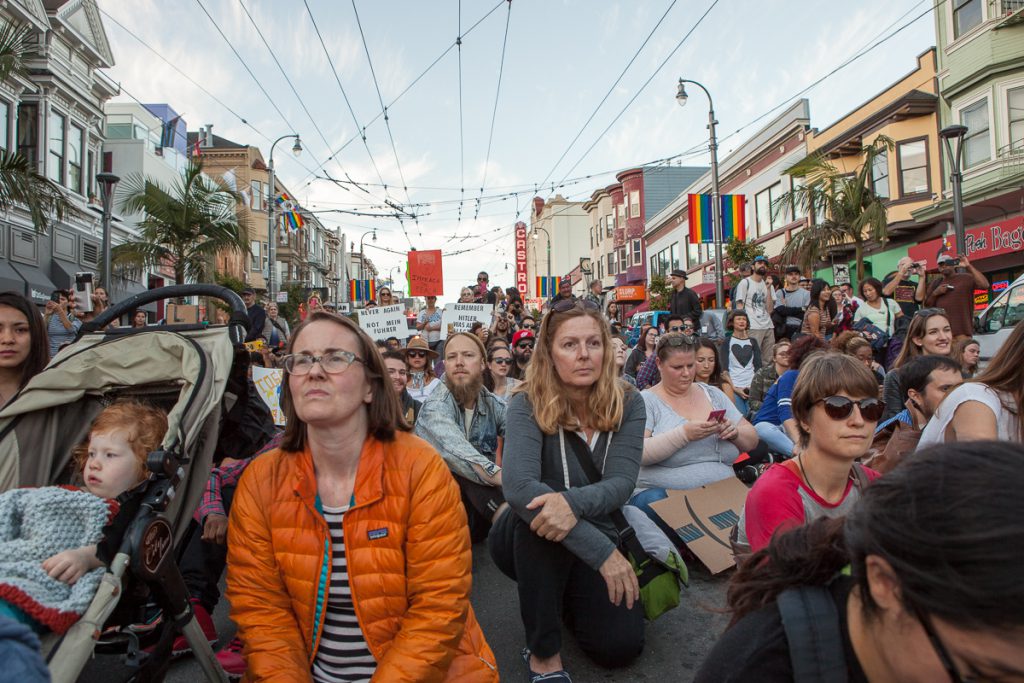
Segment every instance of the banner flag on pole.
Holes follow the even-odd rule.
[[[537,296],[542,297],[552,297],[557,291],[559,278],[556,276],[547,277],[543,276],[539,276],[536,278]]]
[[[289,231],[295,232],[304,226],[304,220],[302,216],[299,212],[300,207],[288,193],[282,192],[275,200],[279,210],[281,211],[283,222]]]
[[[745,195],[721,195],[722,236],[723,243],[727,243],[732,239],[746,241],[745,216]]]
[[[712,198],[710,194],[688,194],[688,205],[689,241],[692,244],[714,242],[713,225]]]
[[[354,279],[349,281],[349,297],[351,301],[368,301],[376,299],[376,288],[374,280],[370,279],[366,280],[356,280]]]

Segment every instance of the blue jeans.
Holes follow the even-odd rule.
[[[749,410],[749,405],[747,400],[740,396],[738,392],[734,396],[734,403],[737,408],[740,412],[741,416],[746,417]]]
[[[788,456],[792,456],[794,448],[794,443],[782,427],[768,422],[760,422],[754,425],[759,438],[771,451]]]
[[[650,518],[657,523],[660,520],[659,515],[649,506],[653,503],[667,498],[667,493],[665,488],[649,488],[632,496],[627,503],[640,509]]]

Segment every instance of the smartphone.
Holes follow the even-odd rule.
[[[75,290],[77,294],[78,305],[78,309],[82,312],[88,313],[93,311],[93,301],[91,297],[93,293],[93,273],[87,272],[79,272],[75,274]]]
[[[721,422],[725,420],[726,410],[722,409],[720,410],[712,410],[708,417],[706,421],[713,422]]]

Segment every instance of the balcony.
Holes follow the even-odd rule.
[[[1024,0],[998,0],[995,2],[996,16],[1001,18],[995,28],[1004,28],[1024,22]]]
[[[1001,168],[1001,176],[1004,178],[1012,178],[1024,175],[1024,139],[1010,143],[998,149],[996,154],[996,158]],[[1024,0],[1019,1],[1024,5]]]

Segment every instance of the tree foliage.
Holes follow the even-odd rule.
[[[36,231],[45,233],[54,219],[59,221],[70,215],[78,215],[78,211],[70,202],[61,186],[37,172],[36,166],[21,154],[0,150],[0,210],[7,210],[18,205],[24,206],[28,211]],[[25,58],[32,49],[31,30],[25,25],[4,24],[0,29],[0,81],[5,81],[12,75],[26,75]]]
[[[116,247],[113,252],[113,261],[129,269],[158,266],[168,262],[173,266],[176,283],[182,284],[189,280],[200,282],[209,281],[213,274],[211,266],[219,252],[226,251],[248,254],[248,240],[244,230],[238,223],[236,210],[241,198],[239,194],[203,175],[201,161],[193,160],[170,187],[138,174],[129,175],[122,184],[120,209],[127,213],[142,212],[145,217],[140,224],[140,238]]]
[[[885,136],[879,136],[869,145],[862,147],[863,161],[852,174],[841,171],[822,154],[813,154],[786,171],[788,175],[803,179],[804,184],[782,195],[772,206],[777,216],[789,207],[795,207],[811,218],[809,226],[797,232],[783,248],[782,255],[785,260],[793,262],[806,269],[828,259],[829,253],[837,248],[852,245],[855,255],[858,282],[864,278],[863,250],[872,242],[884,244],[887,239],[887,213],[883,200],[872,190],[871,173],[876,159],[895,147],[893,141]]]
[[[672,290],[667,280],[663,275],[655,274],[651,278],[648,290],[649,294],[650,310],[654,311],[661,310],[669,310],[671,300]]]
[[[730,288],[736,285],[740,278],[737,270],[739,266],[745,263],[752,263],[756,257],[765,255],[764,245],[732,238],[724,245],[725,257],[732,268],[725,278],[725,285]]]

